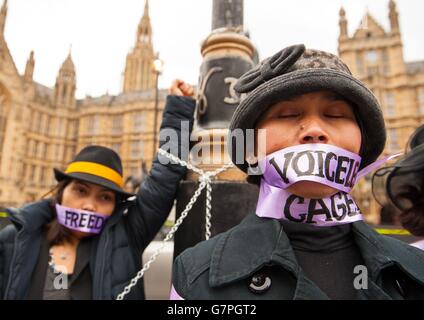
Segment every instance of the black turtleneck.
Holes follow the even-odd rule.
[[[354,278],[358,275],[353,273],[356,265],[365,265],[364,261],[354,240],[350,224],[339,225],[330,227],[320,227],[287,221],[281,221],[283,228],[289,238],[296,257],[300,266],[308,278],[314,282],[331,299],[359,299],[359,291],[354,288]]]

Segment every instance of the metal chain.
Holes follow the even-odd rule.
[[[209,180],[206,184],[206,210],[205,219],[206,217],[205,226],[206,230],[205,231],[205,239],[208,241],[211,235],[211,209],[212,193],[212,189],[210,181]]]
[[[158,149],[158,153],[183,166],[184,166],[200,175],[199,179],[200,183],[199,186],[181,214],[163,241],[161,246],[157,249],[155,251],[143,267],[131,281],[129,285],[118,295],[116,300],[123,300],[125,297],[143,276],[145,272],[149,269],[151,264],[156,260],[158,255],[163,251],[166,243],[171,240],[177,230],[190,211],[205,187],[206,187],[206,229],[205,238],[209,240],[211,233],[210,229],[211,227],[211,207],[212,195],[211,178],[233,166],[233,164],[229,163],[214,171],[209,172],[205,172],[189,163],[178,158],[162,149]]]

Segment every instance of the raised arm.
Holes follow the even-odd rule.
[[[143,252],[145,248],[155,236],[165,221],[174,203],[179,184],[186,172],[186,168],[171,162],[163,156],[159,155],[154,159],[151,170],[146,178],[143,182],[136,196],[135,204],[129,210],[127,215],[129,235],[139,255]],[[180,80],[175,80],[171,86],[170,93],[167,98],[160,129],[160,147],[184,160],[188,160],[189,143],[189,139],[193,125],[193,117],[195,106],[195,100],[191,97],[193,93],[192,87]]]

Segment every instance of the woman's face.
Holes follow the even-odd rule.
[[[354,153],[359,154],[361,145],[361,132],[351,106],[341,97],[330,91],[318,91],[294,97],[277,103],[270,107],[256,124],[256,129],[265,129],[266,144],[265,149],[267,155],[284,148],[301,144],[315,143],[330,144],[347,150]],[[292,193],[305,198],[322,198],[330,196],[339,191],[331,187],[314,182],[302,181],[291,185],[287,190]]]
[[[90,183],[78,180],[72,180],[65,188],[63,192],[61,204],[66,207],[98,213],[110,216],[114,212],[116,201],[116,194],[109,189]],[[88,235],[88,234],[76,231],[71,231],[76,237],[80,238]]]

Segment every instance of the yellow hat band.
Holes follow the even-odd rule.
[[[65,172],[66,174],[79,172],[80,173],[85,173],[97,176],[103,178],[112,182],[116,184],[122,188],[124,184],[123,181],[123,177],[119,173],[112,169],[106,166],[97,163],[89,162],[75,162],[70,164]]]

